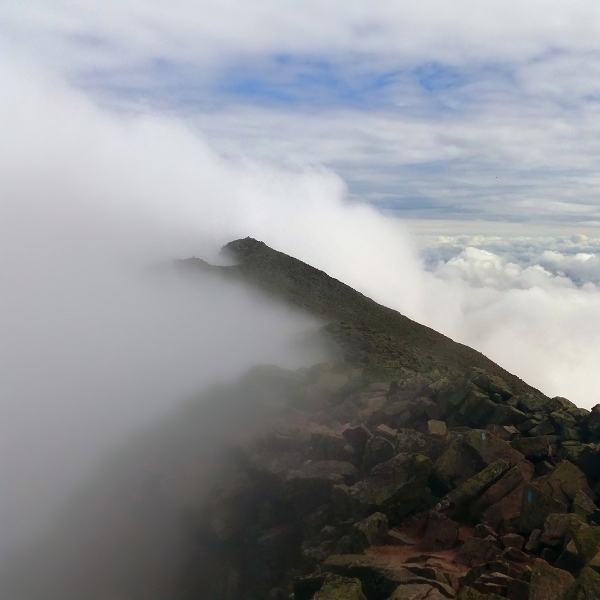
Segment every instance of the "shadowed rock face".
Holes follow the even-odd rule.
[[[139,516],[142,508],[170,498],[168,524],[182,540],[168,574],[153,587],[153,573],[148,572],[143,586],[120,580],[110,562],[94,581],[111,581],[111,595],[102,596],[97,587],[80,585],[76,593],[47,593],[39,599],[97,598],[239,600],[430,599],[453,598],[478,600],[543,598],[551,589],[557,600],[592,597],[600,576],[600,518],[596,506],[600,468],[597,411],[589,414],[563,398],[549,399],[480,354],[378,304],[322,272],[247,237],[224,247],[239,263],[230,267],[214,267],[194,258],[177,263],[187,274],[203,268],[241,279],[323,319],[334,350],[330,362],[297,371],[264,368],[256,369],[228,390],[238,398],[248,395],[239,412],[222,411],[227,393],[207,396],[170,424],[157,426],[161,443],[152,447],[159,464],[137,482],[129,482],[128,496],[118,496],[120,522]],[[108,498],[127,478],[123,475],[94,490],[96,498]],[[99,523],[113,522],[115,502],[110,500],[96,518]],[[178,495],[168,492],[202,480],[202,493]],[[217,428],[229,430],[230,452],[211,452],[210,447],[224,449]],[[148,519],[135,521],[137,528],[148,527],[164,513],[150,512]],[[180,449],[166,461],[159,460],[171,446]],[[112,544],[101,546],[105,553],[120,545],[118,534]],[[102,525],[96,525],[91,542],[102,538]],[[72,560],[71,569],[81,574],[81,564]],[[134,552],[143,546],[143,541],[127,547]],[[51,536],[43,548],[47,553],[52,546]],[[210,454],[210,467],[200,464]]]

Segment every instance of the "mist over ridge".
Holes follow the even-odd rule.
[[[214,262],[217,249],[226,242],[249,235],[326,272],[382,304],[477,349],[546,394],[566,396],[585,408],[596,404],[600,296],[594,283],[584,288],[571,285],[563,275],[540,273],[527,285],[490,286],[470,266],[481,267],[481,255],[467,253],[462,272],[448,258],[436,271],[427,270],[415,244],[400,222],[368,206],[347,201],[345,183],[332,171],[315,165],[286,169],[268,163],[224,158],[182,120],[150,112],[141,116],[106,111],[63,83],[26,65],[3,62],[0,98],[0,246],[1,357],[7,375],[2,380],[2,479],[12,483],[3,504],[5,540],[19,539],[38,514],[40,523],[104,451],[208,381],[238,373],[258,362],[308,364],[312,358],[283,352],[290,338],[315,325],[226,284],[192,289],[186,283],[171,290],[153,286],[138,273],[156,262],[196,255]]]

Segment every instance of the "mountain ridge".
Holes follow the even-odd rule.
[[[240,279],[299,308],[330,321],[327,331],[342,344],[355,350],[353,360],[370,362],[373,369],[378,370],[387,375],[400,374],[406,369],[418,372],[441,370],[463,373],[473,368],[481,368],[506,380],[516,392],[530,394],[542,399],[546,396],[475,349],[455,341],[431,328],[414,321],[395,310],[380,304],[346,284],[332,277],[325,272],[286,254],[273,249],[263,242],[249,237],[229,242],[221,251],[237,262],[234,266],[218,267],[196,258],[184,259],[179,264],[192,269],[207,270]]]

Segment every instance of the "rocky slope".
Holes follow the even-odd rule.
[[[255,368],[236,383],[210,391],[116,452],[77,496],[43,541],[0,574],[0,596],[49,600],[169,600],[498,600],[596,600],[600,598],[600,459],[600,407],[585,411],[563,398],[549,398],[477,352],[380,305],[320,271],[249,238],[225,246],[237,265],[217,268],[195,258],[175,263],[187,278],[200,270],[241,280],[322,319],[332,350],[329,362],[294,371],[264,366]]]
[[[548,398],[476,352],[379,305],[323,273],[249,238],[227,245],[239,265],[220,269],[225,275],[241,278],[328,320],[327,333],[336,343],[340,353],[331,363],[284,375],[290,380],[268,425],[248,443],[241,444],[204,506],[195,514],[193,538],[181,592],[183,597],[228,600],[274,599],[315,600],[440,600],[444,599],[579,600],[600,598],[600,514],[595,503],[600,492],[600,406],[589,412],[562,398]],[[192,258],[180,264],[187,269],[210,268]]]

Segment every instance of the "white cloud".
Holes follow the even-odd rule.
[[[27,37],[27,45],[40,52],[49,52],[55,60],[77,62],[82,58],[97,61],[99,55],[109,56],[117,64],[132,63],[149,57],[164,56],[184,60],[203,60],[233,53],[307,52],[313,54],[342,52],[388,54],[400,54],[425,59],[461,60],[467,57],[486,58],[535,56],[549,48],[597,49],[600,9],[592,0],[570,3],[530,0],[526,2],[493,0],[484,4],[471,0],[460,0],[451,4],[438,0],[430,0],[418,3],[382,1],[370,3],[333,0],[325,5],[314,0],[282,3],[272,0],[261,0],[251,3],[218,0],[207,0],[201,4],[187,0],[176,0],[167,4],[161,0],[145,0],[107,1],[100,4],[70,0],[59,0],[50,4],[36,0],[13,0],[5,4],[3,25],[17,42]],[[80,56],[64,56],[75,45],[81,50]],[[109,52],[102,52],[102,43],[107,43]],[[31,35],[36,35],[36,44],[31,43]]]

